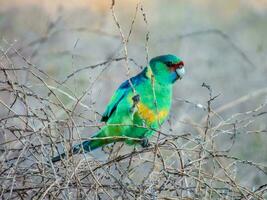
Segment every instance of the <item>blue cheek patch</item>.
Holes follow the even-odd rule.
[[[171,81],[171,83],[174,83],[178,78],[176,72],[174,72],[176,71],[172,72],[170,77]]]

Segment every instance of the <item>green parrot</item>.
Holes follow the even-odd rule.
[[[69,155],[92,151],[105,145],[119,141],[123,141],[130,145],[139,143],[143,147],[149,146],[148,138],[152,136],[160,127],[166,119],[170,111],[172,98],[172,87],[176,80],[180,79],[185,75],[184,63],[180,58],[174,55],[169,54],[167,55],[162,55],[151,59],[148,66],[144,68],[144,70],[137,75],[123,82],[112,97],[102,117],[101,121],[107,123],[102,128],[89,139],[75,146],[70,150]],[[66,153],[61,154],[52,158],[52,162],[56,162],[66,157]]]

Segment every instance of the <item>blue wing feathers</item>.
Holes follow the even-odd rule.
[[[121,100],[132,90],[129,80],[125,80],[127,81],[123,82],[112,97],[105,111],[102,116],[101,121],[106,122],[108,121],[109,117],[113,114]],[[147,78],[145,74],[147,69],[146,67],[143,71],[136,76],[131,78],[131,82],[134,87],[140,84],[146,80]]]
[[[106,109],[106,110],[103,114],[101,120],[103,122],[107,122],[109,118],[115,110],[116,110],[117,106],[121,100],[122,100],[125,95],[125,91],[120,91],[120,89],[118,89],[112,98]]]

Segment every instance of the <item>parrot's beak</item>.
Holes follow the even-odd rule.
[[[176,79],[182,79],[185,74],[184,64],[182,61],[178,63],[177,66],[176,71],[175,69],[178,78]]]

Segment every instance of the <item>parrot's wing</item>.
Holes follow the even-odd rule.
[[[146,75],[145,77],[146,67],[145,70],[136,76],[130,79],[131,80],[132,86],[131,87],[129,80],[126,81],[122,83],[115,93],[112,97],[105,111],[102,116],[101,121],[103,122],[107,122],[111,115],[113,114],[121,100],[125,97],[132,91],[132,87],[133,86],[134,88],[135,87],[140,84],[147,79]],[[129,108],[130,110],[130,107]]]
[[[116,110],[117,106],[122,99],[123,99],[126,94],[128,90],[126,89],[122,89],[124,88],[119,87],[115,93],[112,97],[105,111],[102,116],[101,121],[103,122],[107,122],[109,118],[115,110]]]

